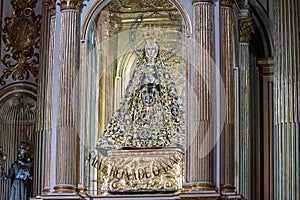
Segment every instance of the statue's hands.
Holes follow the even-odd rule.
[[[22,165],[26,164],[23,162],[24,161],[18,160],[18,163]]]

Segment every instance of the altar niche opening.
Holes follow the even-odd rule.
[[[113,0],[103,8],[88,29],[86,84],[85,94],[86,100],[85,147],[87,155],[93,152],[93,156],[88,156],[85,161],[85,183],[88,193],[95,195],[122,193],[136,193],[175,192],[182,189],[183,177],[183,171],[185,128],[185,53],[184,22],[178,10],[168,0],[158,1],[153,1],[153,5],[142,2],[121,1]]]

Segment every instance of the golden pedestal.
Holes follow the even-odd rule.
[[[107,168],[101,172],[103,177],[102,182],[102,189],[110,193],[140,193],[175,192],[182,189],[183,185],[183,150],[176,148],[162,148],[160,149],[114,150],[108,151],[108,156],[106,162]]]

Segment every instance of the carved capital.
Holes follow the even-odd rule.
[[[54,16],[56,13],[56,0],[46,0],[45,3],[45,5],[49,11],[50,12],[50,16]]]
[[[193,4],[200,3],[204,3],[202,2],[207,3],[214,3],[214,0],[193,0],[192,2]]]
[[[254,27],[252,18],[248,17],[250,18],[244,18],[240,19],[239,24],[239,28],[240,42],[244,42],[249,43],[249,42],[251,38],[251,33],[255,32],[254,31]]]
[[[83,9],[84,3],[83,5],[83,0],[61,0],[59,4],[57,5],[60,5],[60,9],[61,11],[69,9],[72,10],[76,10],[81,11],[82,7]]]
[[[242,0],[236,0],[237,3],[240,8],[245,6],[245,2]]]
[[[232,6],[234,2],[233,0],[220,0],[220,4],[221,6],[232,7]]]

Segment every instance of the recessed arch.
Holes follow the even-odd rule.
[[[81,39],[84,40],[85,40],[88,35],[88,31],[90,26],[93,22],[94,20],[105,6],[111,2],[113,0],[101,0],[99,1],[98,1],[91,6],[87,12],[86,16],[84,16],[83,23],[81,30]],[[185,32],[187,35],[191,35],[192,33],[192,25],[190,17],[187,10],[183,4],[180,0],[167,0],[174,5],[182,17],[185,24]]]

